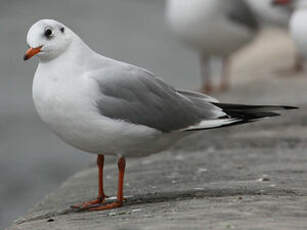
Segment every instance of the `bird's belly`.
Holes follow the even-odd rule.
[[[171,145],[183,135],[179,133],[171,134],[164,134],[161,132],[145,126],[132,124],[124,121],[110,119],[101,115],[95,110],[89,106],[88,108],[76,104],[76,101],[70,101],[66,99],[54,97],[50,98],[49,97],[34,97],[35,105],[41,118],[55,134],[61,138],[65,142],[83,151],[97,154],[98,153],[109,155],[119,155],[136,157],[143,156],[162,151]]]
[[[188,44],[198,50],[200,50],[204,53],[209,55],[222,56],[226,56],[237,50],[251,41],[254,35],[253,32],[242,27],[241,26],[233,25],[225,20],[221,19],[217,19],[215,23],[197,23],[184,27],[178,26],[175,30],[178,36]]]

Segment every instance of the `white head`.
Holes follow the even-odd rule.
[[[70,29],[61,23],[54,20],[48,19],[44,19],[39,21],[32,25],[27,34],[27,43],[30,47],[24,56],[24,60],[29,60],[32,56],[36,55],[42,60],[51,60],[57,57],[63,53],[70,45],[73,40],[74,36],[76,36]]]

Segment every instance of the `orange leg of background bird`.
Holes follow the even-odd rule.
[[[296,53],[294,67],[294,71],[295,73],[299,73],[304,71],[304,59],[301,55],[297,54]]]
[[[124,178],[126,162],[124,157],[120,157],[122,158],[119,158],[118,163],[119,174],[118,179],[118,185],[117,200],[114,202],[108,204],[104,204],[100,206],[91,208],[88,209],[91,211],[95,211],[111,209],[121,207],[123,204],[123,190]]]
[[[207,94],[214,90],[213,88],[211,76],[210,65],[210,58],[209,58],[205,55],[201,54],[200,57],[201,76],[202,80],[202,86],[200,90],[200,92]]]
[[[227,57],[223,59],[222,66],[222,73],[220,87],[220,91],[224,91],[228,89],[230,85],[230,59]]]
[[[94,205],[101,204],[102,204],[107,196],[105,195],[103,187],[103,175],[104,159],[104,155],[98,155],[97,157],[98,175],[98,195],[97,199],[91,201],[85,202],[81,204],[72,206],[72,208],[85,209],[89,208]]]

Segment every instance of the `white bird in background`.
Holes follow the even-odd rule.
[[[222,58],[222,66],[220,87],[221,91],[229,87],[229,76],[230,72],[229,68],[230,56],[235,52],[253,40],[258,30],[258,23],[249,6],[244,0],[168,0],[166,8],[166,17],[172,31],[182,40],[199,52],[200,58],[202,81],[202,86],[201,91],[207,93],[213,90],[212,79],[212,69],[210,69],[210,60],[215,57]]]
[[[307,28],[306,24],[307,20],[307,0],[273,0],[273,4],[283,6],[293,9],[293,13],[290,20],[289,27],[290,33],[293,40],[296,46],[299,57],[298,59],[299,63],[297,66],[297,71],[303,70],[304,69],[304,65],[307,58]]]
[[[305,34],[306,34],[307,30],[305,28],[305,23],[307,18],[306,15],[307,5],[307,1],[305,0],[272,0],[272,4],[281,8],[287,9],[291,11],[292,13],[289,24],[289,28],[291,37],[295,44],[297,52],[296,57],[296,58],[293,70],[298,73],[304,71],[304,67],[307,56],[307,43],[305,39],[307,38]]]
[[[252,122],[265,117],[270,117],[280,115],[272,111],[278,110],[293,109],[295,107],[283,106],[256,106],[219,103],[216,99],[200,93],[176,89],[168,85],[148,71],[142,68],[105,57],[93,51],[71,30],[63,24],[54,20],[47,19],[36,22],[27,33],[27,42],[30,47],[24,57],[25,61],[35,55],[39,56],[39,63],[33,80],[33,98],[38,114],[51,130],[65,142],[83,151],[96,154],[99,175],[98,179],[99,187],[97,199],[74,206],[73,208],[91,210],[102,210],[120,207],[123,203],[123,187],[126,157],[141,157],[164,150],[183,137],[193,133],[193,131],[210,129]],[[117,201],[109,203],[105,201],[106,196],[103,187],[103,175],[104,155],[118,155],[118,167],[119,171]]]

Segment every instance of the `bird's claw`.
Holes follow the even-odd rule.
[[[98,197],[97,199],[90,201],[85,202],[80,204],[74,205],[71,206],[72,209],[83,210],[89,209],[96,206],[103,204],[106,198],[110,197],[105,195],[102,197]]]
[[[107,210],[121,207],[123,204],[123,202],[119,201],[115,201],[115,202],[104,204],[99,205],[95,207],[92,207],[86,210],[90,211],[96,211]]]

